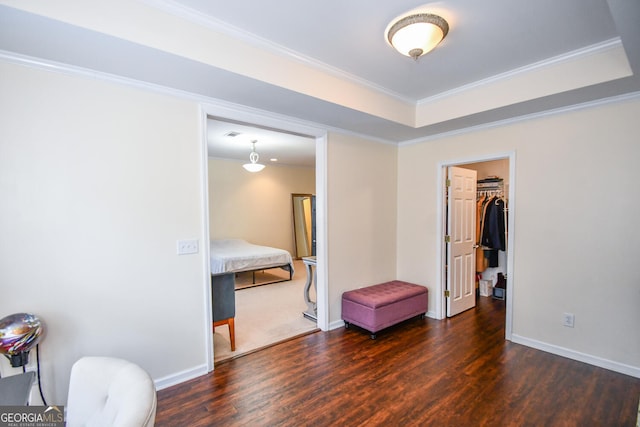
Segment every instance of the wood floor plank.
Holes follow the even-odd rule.
[[[307,335],[218,365],[213,373],[158,392],[157,426],[163,426],[425,426],[635,426],[640,392],[640,379],[613,372],[509,342],[504,340],[504,301],[481,297],[477,308],[443,321],[415,318],[379,333],[377,340],[370,340],[369,334],[355,327]]]

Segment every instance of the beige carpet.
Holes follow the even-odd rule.
[[[303,296],[306,279],[306,270],[302,261],[294,261],[295,273],[292,281],[282,282],[236,290],[236,313],[235,322],[236,350],[231,353],[228,329],[227,325],[216,328],[214,335],[214,362],[220,362],[249,353],[295,336],[311,332],[317,328],[316,323],[304,317],[302,313],[307,307]],[[316,299],[312,289],[312,299]]]

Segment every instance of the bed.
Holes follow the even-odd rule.
[[[254,284],[255,282],[255,272],[275,268],[280,268],[289,272],[289,280],[291,280],[294,272],[293,260],[290,253],[285,250],[271,247],[256,245],[241,239],[210,240],[210,254],[211,274],[214,275],[227,273],[254,272]]]

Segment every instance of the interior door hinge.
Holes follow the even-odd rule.
[[[449,290],[445,290],[444,293],[445,297],[448,298],[450,297],[450,292]]]
[[[445,235],[444,238],[445,243],[450,243],[450,235]]]
[[[450,187],[451,186],[451,182],[450,179],[446,179],[446,187]]]

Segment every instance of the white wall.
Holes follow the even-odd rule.
[[[128,358],[146,368],[156,380],[183,375],[205,368],[205,325],[203,255],[176,256],[176,239],[203,237],[200,114],[197,104],[114,84],[0,62],[0,292],[0,316],[23,311],[38,314],[47,324],[48,332],[42,343],[43,388],[50,404],[65,404],[70,365],[82,355],[110,355]],[[513,150],[517,152],[514,294],[514,334],[631,366],[640,367],[640,343],[637,337],[640,265],[638,258],[640,204],[635,187],[640,180],[638,136],[640,101],[634,100],[399,148],[331,132],[327,141],[327,195],[329,318],[334,325],[340,320],[340,297],[343,291],[394,278],[435,286],[436,212],[438,163]],[[576,314],[576,328],[561,327],[561,315],[565,310]],[[2,375],[15,372],[0,358]]]
[[[396,229],[397,171],[396,167],[397,147],[334,133],[330,133],[328,139],[327,205],[328,211],[328,275],[330,322],[339,322],[341,318],[341,296],[344,291],[395,279],[396,271]]]
[[[205,335],[210,332],[206,323],[203,255],[176,256],[177,239],[204,238],[201,171],[202,157],[200,114],[198,104],[102,81],[0,62],[0,197],[3,203],[0,212],[0,316],[29,311],[46,321],[47,333],[41,344],[42,385],[49,404],[66,404],[70,366],[85,354],[123,357],[142,365],[161,385],[206,371]],[[330,322],[340,322],[340,298],[342,291],[389,279],[395,276],[396,147],[332,133],[327,141],[329,254],[328,270]],[[3,376],[18,372],[1,357],[0,369]]]
[[[637,184],[640,180],[640,144],[636,141],[640,130],[640,100],[636,99],[531,120],[400,148],[398,166],[398,274],[401,278],[429,283],[430,290],[434,290],[437,270],[436,251],[439,240],[436,234],[437,164],[516,151],[516,177],[511,177],[515,190],[515,200],[510,200],[510,210],[515,216],[514,271],[510,273],[513,286],[513,335],[519,340],[578,355],[585,354],[634,373],[640,372],[640,341],[638,337],[640,290],[640,250],[637,243],[640,239],[640,229],[637,225],[640,212]],[[575,313],[575,329],[562,326],[562,312]],[[433,297],[430,301],[430,311],[434,303]]]
[[[293,232],[293,220],[292,193],[302,193],[315,194],[315,167],[297,167],[268,164],[260,173],[250,173],[242,168],[243,161],[238,161],[209,158],[209,203],[210,235],[212,239],[240,238],[255,244],[277,247],[287,250],[295,257],[295,250]]]
[[[47,333],[41,344],[42,384],[49,404],[65,404],[71,364],[83,355],[120,356],[138,363],[157,379],[205,364],[204,280],[202,255],[176,256],[176,239],[202,238],[202,202],[200,116],[197,104],[104,82],[0,62],[0,236],[0,317],[19,312],[32,312],[46,321]],[[0,367],[4,376],[15,372],[2,357]]]

